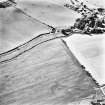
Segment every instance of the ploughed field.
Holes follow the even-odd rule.
[[[12,105],[10,104],[23,105],[28,104],[28,105],[32,104],[36,105],[38,104],[42,105],[46,104],[50,105],[57,104],[62,105],[62,104],[66,105],[68,103],[80,100],[89,96],[95,94],[95,92],[94,88],[97,87],[93,81],[92,82],[92,78],[87,76],[86,72],[82,69],[80,64],[79,63],[65,44],[64,42],[59,39],[55,39],[46,43],[41,44],[23,53],[18,56],[13,58],[14,54],[10,52],[9,54],[9,58],[13,57],[11,59],[0,63],[0,101],[1,105]],[[23,46],[19,51],[18,49],[18,53],[21,53],[21,49],[25,51],[26,47],[28,46]],[[8,52],[7,54],[2,56],[4,57],[8,55]],[[17,51],[14,52],[17,53]]]

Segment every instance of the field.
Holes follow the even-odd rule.
[[[93,79],[87,73],[83,67],[81,61],[75,53],[75,52],[70,45],[75,45],[75,49],[80,49],[76,53],[80,52],[87,57],[89,62],[94,61],[93,57],[96,53],[92,51],[88,55],[86,49],[82,48],[89,48],[90,52],[93,47],[91,48],[87,45],[85,43],[87,39],[84,42],[84,38],[82,38],[76,42],[75,41],[76,38],[71,37],[71,39],[66,40],[62,39],[53,39],[57,36],[62,36],[62,34],[44,34],[47,35],[38,39],[33,38],[39,35],[39,34],[46,33],[50,31],[50,29],[35,19],[30,18],[24,14],[19,10],[13,7],[5,9],[0,9],[0,37],[0,54],[0,69],[0,105],[75,105],[82,101],[81,105],[89,105],[90,100],[83,100],[84,98],[91,97],[95,95],[97,86]],[[49,2],[46,0],[46,2],[37,0],[36,2],[23,1],[19,2],[18,7],[21,8],[31,16],[39,20],[55,27],[63,27],[72,25],[77,17],[81,16],[71,10],[69,10],[53,2]],[[100,39],[93,45],[96,45],[99,47],[97,43]],[[93,39],[91,39],[92,45],[93,43]],[[85,64],[86,68],[89,67]],[[68,45],[68,40],[70,41]],[[20,47],[16,47],[20,45]],[[43,43],[41,42],[46,41]]]

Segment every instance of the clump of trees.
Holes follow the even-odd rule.
[[[77,12],[81,14],[81,17],[77,19],[76,20],[73,26],[69,28],[72,30],[74,30],[74,32],[76,32],[88,34],[101,34],[105,32],[105,10],[104,8],[100,8],[94,9],[95,8],[91,9],[89,8],[82,2],[77,1],[79,0],[75,0],[73,1],[71,0],[71,4],[65,4],[64,6]],[[65,33],[69,31],[67,30],[65,30]]]
[[[15,0],[2,0],[0,3],[0,8],[6,8],[12,6],[14,4],[16,4]]]

